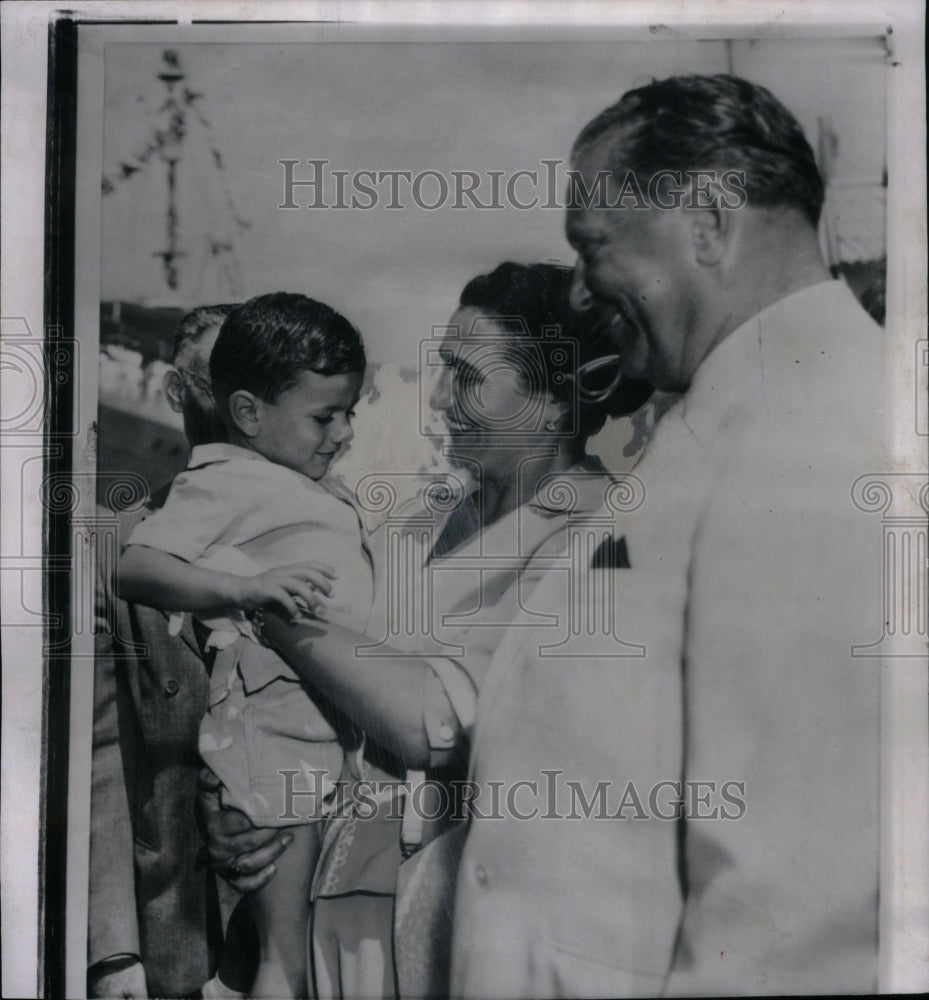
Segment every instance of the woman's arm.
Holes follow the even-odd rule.
[[[357,656],[356,646],[370,646],[371,639],[329,622],[288,622],[272,612],[265,617],[265,634],[298,675],[322,693],[379,744],[402,760],[408,768],[421,769],[433,762],[424,706],[426,687],[434,678],[431,668],[423,658],[401,655]],[[430,694],[430,710],[443,712],[450,727],[449,743],[455,744],[462,734],[455,713],[438,683]]]
[[[272,570],[253,576],[242,576],[198,567],[164,551],[143,545],[130,545],[126,547],[119,561],[117,584],[119,596],[124,600],[170,611],[187,611],[195,613],[218,612],[230,608],[238,608],[247,613],[270,604],[278,604],[295,617],[301,612],[295,597],[314,610],[319,606],[318,589],[328,594],[331,589],[326,575],[318,564],[303,563]]]

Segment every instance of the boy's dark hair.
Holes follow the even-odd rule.
[[[210,305],[197,307],[184,315],[179,324],[175,334],[172,359],[175,363],[188,345],[196,345],[207,331],[221,325],[234,309],[238,308],[241,303]]]
[[[278,292],[253,298],[232,311],[223,324],[210,358],[210,375],[215,397],[224,404],[234,391],[244,389],[267,402],[274,402],[278,395],[297,384],[303,372],[310,371],[326,376],[363,372],[366,364],[365,352],[360,334],[346,318],[325,304],[301,294]]]
[[[765,88],[732,75],[685,75],[665,79],[629,91],[584,127],[574,144],[573,160],[597,144],[605,150],[607,167],[617,175],[633,170],[643,190],[648,178],[662,170],[735,170],[743,172],[748,205],[763,207],[790,206],[800,209],[816,227],[824,198],[823,182],[812,150],[796,118]]]
[[[577,394],[575,371],[578,366],[616,352],[608,339],[609,325],[593,310],[579,312],[569,304],[574,269],[563,265],[549,263],[523,264],[505,261],[488,274],[480,275],[468,282],[461,295],[460,307],[478,310],[513,337],[502,346],[527,387],[543,387],[556,398],[574,404]],[[578,401],[578,436],[586,437],[600,430],[608,417],[623,415],[637,408],[652,392],[651,386],[638,380],[624,379],[607,398],[595,403]],[[535,342],[543,351],[526,351],[526,345]],[[570,343],[571,351],[558,350],[559,344]],[[560,354],[565,363],[554,363]]]

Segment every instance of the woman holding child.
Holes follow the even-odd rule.
[[[506,628],[539,620],[530,602],[533,585],[551,560],[564,551],[568,518],[599,509],[611,480],[600,462],[585,455],[586,440],[611,416],[632,411],[647,398],[649,387],[620,381],[604,362],[610,343],[592,315],[574,313],[567,304],[572,272],[554,265],[505,265],[467,284],[440,353],[444,368],[431,402],[446,418],[450,441],[446,452],[454,465],[471,472],[472,488],[449,514],[432,519],[431,550],[424,554],[435,612],[431,637],[394,638],[394,649],[379,648],[376,655],[358,655],[355,650],[386,634],[375,613],[364,634],[333,619],[287,623],[273,612],[266,615],[265,634],[300,677],[366,733],[366,762],[359,767],[351,753],[346,774],[354,779],[403,778],[407,769],[419,771],[448,763],[455,750],[464,748],[476,717],[478,693],[491,655]],[[402,857],[400,813],[393,809],[364,824],[349,800],[347,811],[331,821],[316,882],[313,941],[315,982],[319,995],[394,995],[390,939],[393,889]],[[266,884],[265,893],[280,881],[268,864],[277,857],[277,868],[298,844],[281,854],[290,837],[253,829],[253,823],[230,809],[207,814],[212,858],[243,889]],[[368,540],[378,569],[384,568],[377,535]],[[319,596],[294,590],[309,604]]]

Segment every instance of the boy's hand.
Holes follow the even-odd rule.
[[[332,595],[331,581],[337,575],[330,566],[314,562],[303,562],[265,572],[254,576],[235,578],[233,604],[247,614],[271,604],[279,604],[293,619],[298,617],[306,608],[315,614],[324,607],[318,594]]]

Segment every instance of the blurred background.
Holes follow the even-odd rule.
[[[343,311],[363,332],[371,363],[367,384],[375,390],[359,406],[354,443],[335,468],[352,484],[365,471],[409,471],[442,465],[440,439],[421,432],[440,429],[422,409],[418,369],[419,343],[447,321],[467,280],[505,260],[573,262],[560,209],[465,209],[416,207],[406,193],[403,210],[388,210],[384,196],[370,209],[308,209],[309,189],[295,188],[296,209],[286,209],[282,159],[299,160],[294,178],[309,177],[308,159],[328,160],[327,170],[434,171],[450,178],[452,171],[542,171],[543,160],[567,161],[572,141],[582,125],[632,86],[680,72],[734,73],[766,86],[798,117],[815,151],[828,188],[819,237],[832,273],[843,276],[875,318],[883,323],[885,258],[885,77],[888,55],[882,38],[703,41],[558,41],[527,42],[203,43],[174,46],[114,42],[106,45],[101,254],[99,471],[138,471],[156,488],[184,466],[187,451],[178,420],[166,405],[160,385],[180,316],[195,305],[236,301],[274,290],[301,291]],[[638,413],[610,423],[592,445],[611,470],[622,471],[635,462],[664,399]],[[436,201],[435,186],[425,185],[424,198]]]

